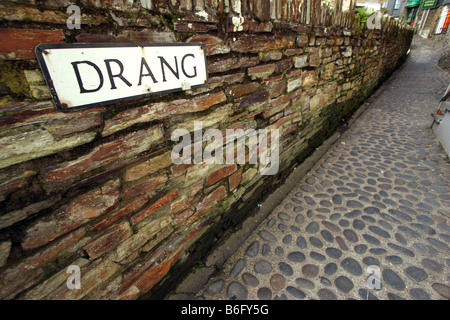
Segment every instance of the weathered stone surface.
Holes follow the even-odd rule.
[[[58,140],[47,130],[40,128],[34,130],[23,132],[10,136],[0,138],[0,148],[3,150],[0,156],[0,168],[8,167],[8,166],[49,155],[54,153],[70,149],[80,145],[85,144],[91,141],[95,138],[96,134],[95,132],[90,132],[82,133],[59,140]]]
[[[82,174],[105,166],[114,162],[118,166],[121,161],[147,150],[153,145],[163,138],[163,131],[161,126],[155,126],[148,129],[134,132],[116,140],[101,145],[95,148],[89,153],[74,160],[57,165],[46,170],[45,175],[46,181],[59,182],[70,181],[75,179]]]
[[[154,157],[139,164],[132,167],[125,172],[124,179],[125,182],[137,180],[145,176],[156,172],[171,165],[172,163],[171,155],[171,151],[168,151],[160,155]]]
[[[221,180],[227,177],[238,169],[236,164],[232,164],[219,169],[213,172],[208,176],[206,180],[207,186],[212,185]]]
[[[154,220],[153,220],[145,226],[138,230],[138,232],[134,234],[130,237],[119,244],[115,250],[114,254],[112,256],[112,260],[116,262],[121,262],[136,251],[140,251],[144,245],[148,242],[161,230],[169,226],[172,219],[166,216],[163,216]]]
[[[133,233],[127,221],[117,224],[113,225],[105,230],[92,240],[85,246],[83,248],[88,254],[90,259],[96,259],[105,253],[111,250],[115,247],[122,241],[127,238]]]
[[[110,213],[108,217],[94,225],[91,230],[95,231],[102,230],[108,227],[123,217],[128,215],[138,210],[148,201],[148,197],[140,197],[128,203],[122,207],[114,210]]]
[[[134,224],[135,224],[141,221],[149,216],[158,210],[159,210],[168,205],[175,200],[178,196],[178,192],[177,191],[173,191],[168,193],[155,202],[147,208],[143,210],[132,216],[130,220]]]
[[[101,285],[106,282],[117,272],[121,269],[119,265],[109,260],[104,260],[99,263],[94,264],[86,267],[87,270],[81,270],[82,278],[82,287],[78,290],[69,290],[65,285],[61,286],[59,290],[49,295],[49,299],[62,300],[77,300],[81,299],[90,293]]]
[[[57,211],[36,221],[27,228],[22,245],[23,249],[30,249],[38,247],[49,242],[63,234],[68,232],[87,222],[91,219],[102,215],[113,209],[119,200],[119,188],[120,184],[118,180],[112,180],[100,187],[80,196],[70,203]]]
[[[0,175],[0,201],[3,201],[8,194],[21,188],[28,183],[31,178],[38,173],[33,170],[26,170],[19,173],[5,173]]]
[[[303,47],[307,45],[308,45],[309,41],[309,39],[307,35],[299,35],[296,39],[296,43],[299,47]]]
[[[309,65],[307,61],[308,61],[308,55],[301,55],[303,56],[298,56],[293,58],[294,63],[294,67],[297,68],[304,68],[308,66]]]
[[[37,268],[56,257],[64,250],[71,247],[78,242],[81,238],[85,236],[86,232],[85,228],[80,228],[65,236],[61,239],[57,240],[48,247],[41,251],[39,251],[24,260],[17,266],[15,268],[17,272],[26,272]]]
[[[278,50],[291,46],[295,43],[295,39],[291,36],[279,36],[271,37],[260,35],[241,35],[238,39],[230,44],[232,51],[244,53],[257,53],[261,51],[265,51]]]
[[[257,65],[259,62],[259,57],[245,57],[239,58],[234,57],[228,58],[212,62],[208,62],[208,73],[216,73],[223,72],[236,69],[243,67],[248,67]]]
[[[68,276],[67,269],[65,268],[53,275],[53,276],[27,292],[24,297],[25,299],[30,300],[43,300],[49,295],[57,288],[66,284]],[[71,263],[81,268],[85,266],[89,263],[88,259],[81,258]]]
[[[240,169],[231,175],[230,175],[228,180],[229,182],[229,190],[232,191],[237,188],[241,181],[242,177],[242,173],[243,169],[241,167]]]
[[[260,65],[253,67],[248,68],[248,76],[250,76],[253,80],[257,78],[262,78],[262,79],[266,78],[275,72],[275,64],[266,64],[264,65]]]
[[[124,30],[116,35],[112,33],[103,34],[85,33],[81,33],[75,37],[78,42],[116,42],[139,42],[143,43],[152,42],[176,42],[175,36],[172,31],[168,31],[146,30],[145,32],[132,30]]]
[[[50,207],[59,201],[61,198],[58,194],[57,196],[32,204],[28,206],[23,209],[10,212],[1,216],[0,217],[0,229],[8,227],[40,211]]]
[[[168,178],[166,175],[159,175],[161,176],[156,176],[143,181],[143,182],[125,188],[123,194],[123,200],[129,200],[129,199],[137,197],[141,195],[147,194],[153,190],[154,190],[162,185],[166,182],[167,182]]]
[[[0,267],[4,266],[5,265],[9,255],[11,247],[11,242],[9,241],[4,241],[0,243]]]
[[[64,36],[61,30],[55,29],[51,30],[33,29],[0,29],[0,36],[2,40],[0,47],[0,60],[7,60],[34,59],[35,55],[34,50],[37,45],[43,43],[59,43],[63,42]]]
[[[226,95],[222,92],[211,94],[209,94],[197,97],[191,100],[184,100],[186,99],[172,101],[169,103],[158,103],[125,110],[105,122],[104,128],[102,132],[102,136],[107,136],[136,124],[139,123],[143,123],[164,118],[171,115],[182,114],[206,110],[212,106],[220,103],[226,101]]]
[[[225,54],[230,52],[230,47],[226,45],[222,39],[218,37],[212,35],[206,34],[198,34],[188,38],[189,39],[185,42],[200,42],[204,44],[206,48],[206,53],[208,56],[212,55],[221,54]]]
[[[262,106],[265,106],[265,103],[267,103],[269,99],[269,93],[266,91],[262,91],[260,92],[254,93],[250,95],[243,97],[237,101],[237,109],[242,109],[246,108],[250,111],[254,111],[258,109]]]
[[[227,192],[224,186],[220,186],[220,187],[216,189],[204,198],[197,207],[197,213],[204,213],[216,205],[227,196]]]
[[[82,228],[73,232],[60,240],[56,241],[51,246],[28,257],[17,264],[11,266],[0,275],[0,295],[2,298],[9,296],[9,298],[35,284],[42,279],[43,273],[42,265],[54,258],[63,250],[73,245],[82,237],[85,235],[86,231]]]
[[[237,98],[254,92],[258,90],[259,86],[259,84],[255,82],[251,82],[251,83],[235,85],[229,88],[225,91],[227,95],[228,95],[233,98]]]

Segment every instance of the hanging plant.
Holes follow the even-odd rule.
[[[365,7],[358,7],[357,10],[354,23],[355,23],[359,34],[360,33],[363,32],[362,31],[365,27],[368,19],[374,12],[374,11],[366,9]]]

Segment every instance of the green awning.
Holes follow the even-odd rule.
[[[405,8],[410,8],[419,6],[420,2],[420,0],[410,0],[406,3]]]

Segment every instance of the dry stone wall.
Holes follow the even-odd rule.
[[[300,162],[340,125],[358,106],[404,59],[413,35],[412,29],[384,16],[380,29],[368,29],[355,24],[354,1],[346,12],[342,10],[342,2],[337,2],[332,9],[315,0],[116,0],[102,1],[32,0],[22,1],[8,0],[0,4],[0,299],[131,299],[159,297],[216,242],[254,209],[260,198],[281,182],[295,165]],[[67,113],[60,112],[54,107],[33,50],[38,43],[127,42],[201,42],[206,46],[209,83],[206,87]],[[192,133],[195,121],[202,121],[203,129],[280,129],[280,163],[277,175],[260,175],[258,164],[173,164],[171,151],[177,143],[169,139],[176,128],[187,128]],[[68,268],[72,264],[81,268],[81,290],[68,289]],[[81,12],[81,29],[69,29],[67,7],[76,4]]]

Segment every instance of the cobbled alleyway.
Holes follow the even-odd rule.
[[[377,94],[363,114],[261,224],[234,255],[229,258],[222,271],[214,276],[195,297],[199,299],[216,300],[229,299],[289,299],[450,299],[450,164],[447,156],[431,130],[432,115],[450,81],[450,74],[436,66],[442,49],[439,43],[416,37],[411,47],[410,57],[402,67]]]

